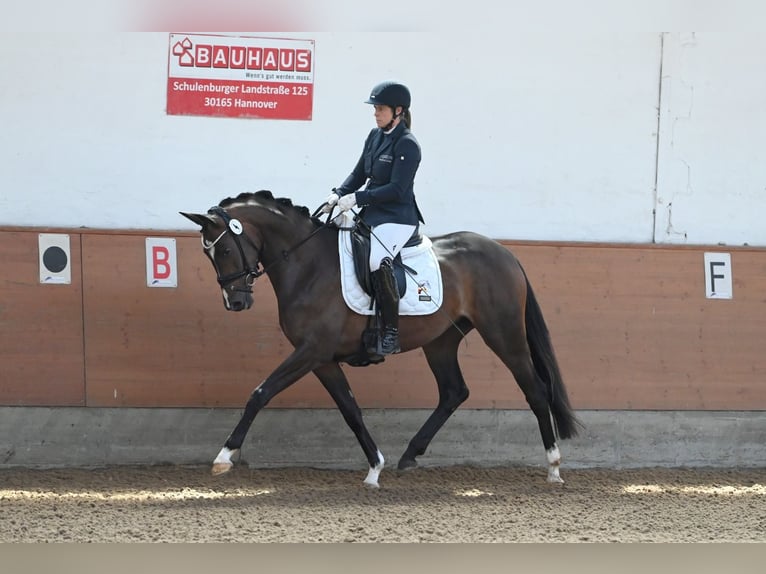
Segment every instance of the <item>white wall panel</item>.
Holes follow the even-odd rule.
[[[743,31],[738,33],[674,33],[665,35],[662,89],[660,152],[659,156],[656,240],[660,243],[751,245],[766,245],[766,226],[763,222],[766,211],[766,79],[763,58],[766,42],[762,34]]]
[[[203,210],[227,196],[267,187],[313,209],[353,166],[373,121],[371,107],[362,103],[374,82],[394,76],[412,88],[414,131],[423,146],[423,160],[415,188],[431,235],[466,228],[498,238],[573,241],[718,243],[766,245],[766,231],[754,225],[756,214],[764,212],[764,159],[761,151],[766,129],[766,80],[756,71],[766,40],[736,33],[665,34],[658,172],[657,130],[662,34],[655,32],[616,30],[548,33],[494,28],[480,32],[346,32],[240,33],[315,39],[314,113],[311,121],[262,120],[172,116],[165,115],[168,33],[50,32],[38,36],[12,31],[0,38],[0,126],[0,225],[169,229],[193,229],[178,210]],[[689,85],[694,87],[691,117]]]

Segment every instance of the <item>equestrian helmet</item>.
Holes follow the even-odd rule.
[[[411,97],[409,89],[403,84],[391,81],[386,81],[376,85],[372,90],[370,96],[365,102],[369,104],[386,105],[395,108],[398,106],[405,108],[409,108],[411,103]]]

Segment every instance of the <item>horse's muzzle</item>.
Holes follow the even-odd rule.
[[[249,309],[252,307],[253,301],[253,296],[249,293],[241,293],[240,296],[233,297],[229,296],[224,298],[225,306],[227,310],[237,312]]]

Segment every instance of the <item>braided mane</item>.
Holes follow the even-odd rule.
[[[277,208],[285,214],[292,211],[306,218],[310,218],[316,224],[321,223],[315,218],[311,218],[309,209],[304,206],[294,205],[290,198],[275,198],[270,190],[261,190],[254,192],[244,192],[235,197],[231,197],[224,199],[220,202],[219,206],[223,208],[229,207],[233,205],[250,204],[261,204],[268,203]]]

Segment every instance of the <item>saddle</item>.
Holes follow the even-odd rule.
[[[361,333],[359,350],[341,360],[351,366],[365,366],[382,362],[386,356],[375,353],[370,354],[367,350],[376,348],[378,335],[377,312],[369,265],[371,241],[378,241],[370,234],[370,228],[363,222],[345,215],[337,225],[340,231],[338,238],[342,293],[345,303],[352,312],[368,317],[367,327]],[[442,281],[440,267],[430,239],[416,230],[393,261],[393,270],[400,296],[399,315],[420,316],[432,314],[440,308],[443,297]],[[413,283],[408,290],[407,283]]]
[[[362,288],[370,297],[374,297],[369,261],[371,246],[370,226],[356,221],[350,234],[354,267],[357,279]],[[416,271],[402,262],[401,253],[397,254],[393,261],[393,268],[400,298],[406,293],[407,285],[405,271],[413,275],[418,275]],[[414,247],[420,244],[423,239],[419,232],[419,225],[402,248]]]

